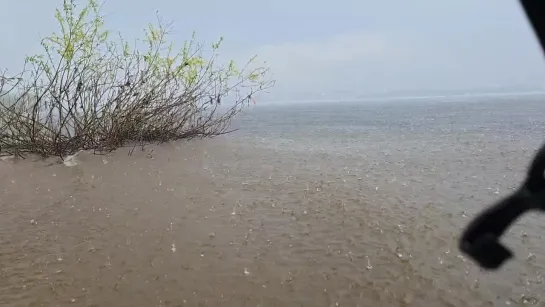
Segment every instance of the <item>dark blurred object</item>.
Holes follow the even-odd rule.
[[[544,176],[545,168],[545,143],[536,154],[528,170],[526,179],[520,187],[513,193],[482,212],[475,218],[469,224],[462,235],[459,245],[460,250],[474,260],[483,268],[491,270],[499,268],[504,262],[512,257],[513,253],[499,242],[499,239],[512,223],[518,219],[522,214],[530,210],[545,210],[545,180]]]
[[[545,165],[545,143],[536,154],[529,168],[526,180],[518,190],[482,212],[472,220],[463,233],[459,243],[460,250],[479,264],[482,268],[490,270],[498,269],[505,261],[513,257],[513,253],[499,242],[500,237],[508,228],[514,222],[524,213],[530,210],[545,210],[545,181],[544,177]],[[535,0],[520,0],[523,9],[539,41],[543,52],[545,53],[545,1]]]

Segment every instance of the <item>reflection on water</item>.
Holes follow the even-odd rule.
[[[473,214],[514,187],[522,178],[527,161],[542,140],[545,125],[542,120],[545,109],[537,100],[478,103],[425,103],[412,105],[304,105],[256,108],[244,118],[242,131],[226,137],[150,147],[127,156],[128,148],[104,157],[81,153],[70,168],[55,161],[5,161],[0,163],[0,305],[5,306],[505,306],[543,305],[543,275],[545,271],[544,226],[539,216],[528,216],[511,230],[505,243],[515,248],[517,258],[498,273],[485,273],[459,254],[456,244],[459,232]]]

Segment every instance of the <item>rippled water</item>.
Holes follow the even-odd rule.
[[[456,241],[461,229],[477,211],[511,190],[522,178],[528,160],[543,140],[545,130],[545,104],[537,97],[488,101],[425,101],[406,103],[356,103],[277,105],[257,106],[239,121],[240,131],[226,137],[138,149],[128,157],[129,147],[103,157],[82,153],[76,158],[77,164],[71,168],[53,161],[7,161],[0,163],[0,305],[5,306],[523,306],[544,304],[545,249],[543,216],[526,216],[507,234],[506,243],[515,248],[516,258],[500,272],[485,273],[459,254]]]

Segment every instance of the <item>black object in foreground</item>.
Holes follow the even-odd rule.
[[[460,250],[470,257],[482,267],[490,270],[499,268],[505,261],[513,257],[513,253],[499,242],[501,236],[515,220],[519,218],[524,212],[534,209],[545,211],[545,181],[544,177],[545,165],[545,143],[537,153],[528,171],[527,178],[517,191],[480,213],[468,226],[463,233],[459,243]],[[519,0],[524,12],[537,37],[543,52],[545,52],[545,1],[537,0]]]
[[[461,251],[467,255],[475,261],[482,267],[490,270],[499,268],[505,261],[513,257],[513,253],[499,242],[499,239],[512,223],[518,219],[522,214],[530,210],[540,210],[545,211],[545,180],[544,176],[545,168],[545,143],[536,154],[528,170],[526,179],[522,185],[513,193],[482,212],[474,219],[470,223],[462,235],[459,245]]]

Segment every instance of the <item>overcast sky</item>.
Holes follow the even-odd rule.
[[[516,0],[416,0],[412,1],[392,0],[338,0],[334,1],[298,0],[251,1],[247,0],[203,0],[195,1],[161,0],[148,1],[108,0],[103,7],[103,13],[107,15],[107,27],[121,32],[128,38],[138,37],[148,22],[154,22],[156,9],[167,20],[174,21],[175,32],[171,40],[182,42],[195,29],[202,40],[210,42],[220,36],[226,37],[222,54],[239,60],[257,53],[261,60],[266,60],[275,74],[276,81],[275,97],[299,96],[303,93],[340,93],[371,94],[383,91],[423,91],[466,90],[501,86],[516,87],[525,85],[535,87],[545,83],[545,61]],[[44,36],[55,30],[54,9],[62,0],[0,0],[0,32],[2,36],[0,66],[13,71],[20,67],[25,55],[38,51],[40,35]]]

